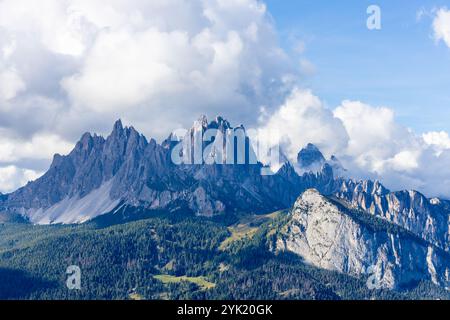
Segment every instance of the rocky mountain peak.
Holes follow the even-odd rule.
[[[326,161],[323,155],[317,147],[313,144],[310,143],[298,153],[297,160],[298,165],[302,168],[307,168],[316,165],[320,166]]]
[[[107,138],[105,142],[105,147],[106,157],[113,158],[120,157],[126,154],[131,152],[137,148],[143,152],[148,143],[147,139],[141,134],[132,126],[128,127],[124,127],[120,119],[116,121],[116,122],[111,133]]]
[[[114,124],[112,134],[113,135],[122,133],[124,129],[123,124],[121,119],[118,119]]]
[[[292,164],[288,161],[286,161],[285,163],[284,161],[277,173],[277,174],[283,177],[291,178],[294,177],[294,178],[299,176],[298,175],[295,170],[295,169]]]
[[[218,129],[223,132],[226,130],[230,129],[232,128],[230,123],[225,119],[221,116],[217,116],[208,126],[208,128]]]
[[[313,199],[313,201],[314,201],[320,198],[321,199],[322,197],[320,193],[317,189],[311,188],[312,189],[307,189],[300,197],[300,199],[304,200]]]
[[[300,256],[308,263],[324,269],[336,271],[356,276],[366,275],[367,270],[376,270],[374,274],[378,288],[386,288],[393,289],[425,280],[446,287],[448,283],[447,275],[450,270],[450,261],[449,254],[439,249],[430,241],[423,239],[423,234],[416,230],[408,230],[403,227],[409,224],[398,224],[387,219],[377,219],[362,210],[350,209],[352,204],[322,195],[314,189],[308,189],[295,202],[289,220],[278,237],[277,250],[294,252]]]
[[[80,139],[73,150],[72,153],[78,153],[82,152],[84,153],[88,153],[94,148],[96,148],[100,146],[105,142],[105,140],[102,136],[93,135],[87,131]]]
[[[137,136],[141,135],[131,126],[129,127],[123,126],[122,119],[118,119],[115,123],[112,131],[108,137],[107,139],[120,139],[127,138],[131,136]]]

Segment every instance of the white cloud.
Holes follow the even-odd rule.
[[[8,97],[18,96],[18,103],[8,105],[9,110],[20,109],[23,99],[29,100],[38,97],[59,102],[66,107],[57,113],[58,122],[51,127],[62,131],[57,133],[74,139],[73,132],[89,130],[104,132],[107,124],[120,117],[135,125],[147,134],[161,138],[177,126],[186,126],[191,119],[202,113],[212,116],[222,113],[231,120],[248,123],[255,120],[255,113],[262,104],[270,109],[279,104],[289,90],[292,82],[284,79],[294,79],[299,75],[300,67],[291,61],[278,44],[277,36],[265,5],[257,0],[215,1],[191,0],[148,1],[142,0],[117,0],[106,3],[100,0],[45,0],[30,5],[27,0],[2,0],[0,4],[0,47],[4,53],[0,63],[7,71],[15,67],[17,79],[21,79],[27,90],[16,81],[6,89]],[[2,114],[13,131],[23,130],[6,114]],[[74,114],[79,120],[94,117],[102,119],[92,128],[93,121],[73,121]]]
[[[437,41],[441,41],[442,40],[450,49],[450,11],[446,8],[440,8],[436,13],[435,18],[434,16],[433,24],[434,36]]]
[[[446,150],[450,150],[450,137],[448,133],[444,131],[439,131],[441,132],[433,132],[423,133],[422,137],[426,144],[435,148],[438,155],[442,153],[442,152]]]
[[[26,184],[27,182],[32,181],[39,177],[43,173],[39,173],[32,170],[19,168],[15,166],[11,165],[6,167],[0,167],[0,192],[9,192],[14,190]]]
[[[415,145],[415,140],[410,131],[395,122],[394,112],[390,109],[385,107],[372,107],[358,101],[344,101],[341,106],[335,109],[334,115],[341,120],[350,138],[345,154],[352,157],[360,167],[370,171],[382,171],[385,165],[384,161],[391,159],[390,163],[397,163],[401,153],[408,151],[410,147]]]
[[[182,1],[155,2],[135,1],[125,6],[121,0],[109,7],[110,19],[94,15],[92,7],[85,2],[77,4],[77,9],[91,24],[98,27],[95,39],[84,57],[81,67],[77,72],[62,79],[62,85],[76,108],[81,111],[121,115],[141,127],[152,127],[159,134],[170,130],[188,115],[206,113],[213,115],[225,111],[227,118],[247,122],[255,118],[255,108],[262,104],[273,106],[273,100],[283,96],[286,83],[282,81],[291,71],[291,62],[278,45],[276,36],[264,5],[254,0],[236,1],[193,1],[189,3]],[[188,14],[179,17],[182,7]],[[157,113],[161,116],[157,121],[153,115]],[[156,132],[145,132],[152,135]]]
[[[39,41],[49,50],[55,53],[77,56],[81,55],[84,51],[86,47],[85,38],[88,26],[83,16],[71,5],[66,1],[45,0],[37,2],[32,2],[25,0],[5,0],[0,2],[0,27],[5,28],[9,32],[15,35],[25,36],[37,36]]]
[[[72,144],[63,140],[57,135],[45,133],[47,134],[38,134],[27,140],[19,139],[10,137],[6,138],[0,136],[0,163],[15,162],[22,160],[29,159],[42,160],[51,158],[56,153],[66,154],[73,148]]]
[[[382,181],[388,187],[393,190],[406,189],[413,189],[421,191],[430,196],[450,196],[448,189],[450,178],[450,170],[442,167],[442,160],[446,158],[450,152],[443,150],[442,144],[447,133],[440,133],[438,138],[432,133],[421,136],[396,122],[394,111],[386,107],[375,107],[356,101],[344,101],[333,113],[340,119],[348,132],[349,138],[348,148],[341,152],[340,156],[349,170],[349,174],[356,177],[378,179]],[[433,142],[440,144],[441,152],[436,154],[436,148],[432,147]],[[441,171],[438,175],[436,170]]]
[[[406,151],[401,151],[396,154],[393,158],[387,160],[386,163],[391,166],[394,170],[398,171],[411,172],[419,167],[418,159],[420,155],[420,150],[404,150]]]
[[[73,147],[72,143],[62,140],[59,136],[49,133],[43,133],[37,134],[29,139],[25,139],[18,137],[10,137],[8,132],[4,130],[0,130],[0,192],[10,192],[37,178],[43,174],[43,171],[47,169],[46,164],[42,165],[42,162],[46,163],[56,153],[67,154]]]
[[[0,100],[9,100],[14,98],[21,91],[25,90],[26,86],[23,81],[14,69],[10,69],[8,70],[0,71]]]
[[[135,1],[129,2],[117,1],[107,6],[105,15],[94,14],[97,3],[74,1],[74,6],[86,21],[98,29],[80,68],[74,73],[63,78],[62,84],[75,106],[82,110],[118,115],[123,114],[132,122],[139,121],[155,127],[162,123],[151,123],[154,113],[159,113],[169,121],[166,130],[179,120],[179,114],[208,112],[212,114],[227,108],[230,116],[253,113],[253,105],[267,100],[266,92],[287,73],[289,61],[278,46],[275,33],[267,16],[265,7],[257,1],[224,1],[193,1],[188,3],[183,1]]]
[[[320,99],[309,90],[295,89],[280,108],[266,118],[262,117],[259,132],[260,139],[278,141],[282,142],[284,151],[289,159],[296,159],[299,150],[309,143],[313,143],[320,147],[325,154],[329,156],[346,147],[348,137],[344,127],[339,119],[335,118],[332,112],[324,107]]]

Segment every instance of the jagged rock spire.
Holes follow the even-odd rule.
[[[313,144],[310,143],[298,153],[297,159],[298,165],[302,168],[307,168],[315,164],[321,165],[322,164],[326,161],[323,155],[317,147]]]

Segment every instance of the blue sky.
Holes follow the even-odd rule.
[[[268,9],[274,19],[283,47],[289,52],[296,55],[295,48],[299,41],[304,43],[305,49],[302,56],[315,66],[314,75],[304,77],[305,86],[310,87],[325,101],[329,108],[334,108],[344,99],[360,100],[371,105],[387,106],[395,110],[398,121],[404,125],[412,128],[418,133],[433,130],[443,130],[450,131],[450,65],[450,49],[442,42],[437,44],[433,38],[432,17],[426,14],[418,21],[417,14],[420,10],[431,12],[434,8],[450,6],[449,1],[363,1],[359,0],[333,1],[318,1],[306,0],[286,1],[266,0]],[[372,4],[380,5],[382,15],[382,30],[369,31],[366,27],[367,7]]]

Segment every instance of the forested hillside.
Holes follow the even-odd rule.
[[[234,217],[210,219],[172,215],[156,214],[141,220],[114,224],[118,217],[106,216],[83,225],[69,226],[34,226],[22,223],[4,223],[0,225],[0,299],[318,299],[357,299],[450,298],[446,292],[428,283],[421,283],[411,291],[397,292],[382,290],[368,290],[365,279],[357,279],[344,275],[307,266],[294,254],[272,252],[274,236],[286,217],[286,212],[279,212],[271,215]],[[71,265],[78,265],[82,271],[81,290],[69,290],[66,286],[66,268]]]

